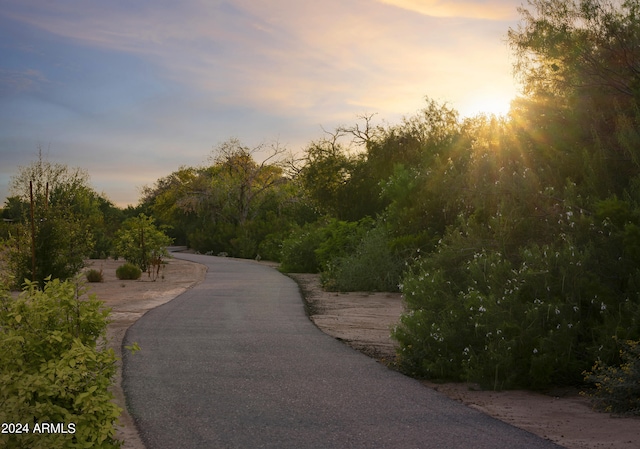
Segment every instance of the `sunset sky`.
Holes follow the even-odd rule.
[[[93,187],[119,205],[137,204],[140,188],[184,165],[195,166],[204,163],[216,145],[235,136],[249,147],[276,142],[297,152],[307,144],[337,126],[354,124],[358,115],[376,113],[376,123],[394,124],[420,110],[426,96],[455,107],[465,116],[481,112],[504,112],[517,92],[505,37],[509,27],[517,27],[519,0],[438,1],[422,0],[179,0],[0,0],[0,205],[8,194],[9,177],[36,158],[40,146],[49,160],[87,169]]]

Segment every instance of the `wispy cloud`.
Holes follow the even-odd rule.
[[[517,16],[516,9],[520,2],[512,0],[489,0],[479,1],[465,0],[461,1],[439,0],[377,0],[377,1],[428,16],[452,18],[453,17],[460,17],[477,19],[500,20],[508,20],[513,19]]]
[[[0,95],[15,94],[30,91],[38,90],[41,84],[49,82],[45,76],[39,71],[34,69],[27,69],[19,71],[0,68]]]
[[[364,0],[347,5],[342,1],[306,2],[283,0],[270,2],[241,0],[230,2],[183,1],[176,6],[141,2],[134,10],[113,8],[109,2],[91,2],[80,8],[67,7],[60,4],[21,0],[19,10],[9,13],[14,18],[84,44],[138,54],[158,65],[166,76],[176,82],[192,85],[223,103],[252,105],[278,112],[297,110],[323,109],[323,104],[340,102],[343,97],[346,104],[361,104],[398,111],[408,104],[402,92],[415,98],[425,94],[440,66],[457,63],[451,54],[461,40],[473,45],[475,37],[461,26],[452,38],[451,24],[425,22],[418,18],[411,20]],[[380,0],[384,3],[438,17],[505,17],[515,9],[511,3],[453,2],[399,0]],[[40,4],[40,14],[31,14],[33,3]]]
[[[421,107],[425,95],[462,107],[477,91],[491,94],[508,90],[512,75],[503,40],[509,24],[495,21],[513,20],[519,0],[437,1],[397,0],[327,0],[320,2],[293,0],[166,0],[56,2],[43,0],[3,0],[0,20],[0,95],[12,92],[15,105],[0,104],[0,133],[28,149],[37,138],[58,148],[108,154],[115,164],[132,160],[134,151],[151,153],[150,162],[169,166],[179,153],[183,158],[167,171],[183,163],[201,163],[200,152],[233,135],[253,142],[278,138],[285,141],[308,142],[320,128],[351,123],[359,113],[378,113],[381,119],[392,121]],[[126,166],[142,174],[147,170],[142,156]],[[115,166],[105,158],[96,172]],[[185,148],[198,148],[185,161]]]

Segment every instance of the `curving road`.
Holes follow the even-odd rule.
[[[391,370],[321,332],[306,316],[296,283],[273,269],[253,262],[187,254],[175,254],[179,258],[208,265],[206,280],[168,303],[148,312],[129,329],[122,345],[138,342],[142,350],[133,355],[123,350],[123,384],[130,412],[148,449],[209,448],[314,448],[439,448],[509,449],[520,448],[554,448],[558,446],[455,402],[409,378]]]

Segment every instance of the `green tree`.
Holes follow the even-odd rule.
[[[182,166],[176,171],[167,176],[158,179],[153,186],[146,186],[143,190],[142,205],[147,205],[150,214],[154,216],[160,224],[168,225],[167,234],[173,238],[176,244],[183,245],[188,245],[188,234],[197,228],[196,212],[199,207],[199,200],[204,195],[197,195],[205,190],[199,178],[203,176],[202,171],[195,168]]]
[[[21,167],[17,174],[12,178],[10,189],[13,195],[9,203],[12,214],[22,214],[9,241],[9,259],[15,282],[19,284],[25,279],[37,280],[42,286],[47,277],[67,279],[76,274],[83,265],[84,259],[90,255],[94,244],[94,230],[103,217],[98,202],[98,195],[90,188],[88,174],[80,168],[71,168],[63,164],[54,164],[45,159],[40,151],[37,160],[25,167]]]
[[[148,204],[149,209],[160,221],[173,227],[174,234],[190,246],[202,252],[225,253],[235,256],[249,258],[255,257],[263,250],[276,258],[275,236],[286,232],[298,216],[306,214],[305,207],[297,199],[296,185],[286,176],[282,157],[284,150],[278,147],[268,148],[261,146],[249,148],[236,139],[232,139],[216,147],[210,166],[199,168],[184,167],[159,181],[152,187],[145,190],[144,203]],[[254,156],[267,152],[266,156],[260,163]]]
[[[128,262],[137,266],[143,271],[148,271],[151,275],[151,267],[159,268],[163,258],[168,256],[167,246],[169,246],[173,241],[162,231],[155,226],[154,219],[141,213],[138,217],[128,219],[123,223],[121,228],[117,233],[115,245],[117,255],[122,257]]]
[[[355,163],[354,158],[349,156],[345,147],[339,143],[338,139],[343,135],[337,132],[330,137],[310,144],[306,149],[303,166],[298,174],[300,182],[312,203],[321,213],[344,219],[350,209],[357,199],[353,198],[345,203],[345,199],[348,186]]]
[[[555,0],[531,0],[528,7],[519,8],[522,19],[519,28],[509,30],[508,41],[516,57],[515,71],[522,83],[524,93],[535,102],[547,105],[535,127],[528,130],[546,133],[546,126],[555,126],[554,143],[570,137],[569,145],[564,150],[573,157],[564,165],[583,168],[592,172],[580,173],[586,178],[593,173],[590,183],[596,195],[621,194],[630,180],[640,173],[636,128],[640,95],[640,5],[637,1],[583,0],[577,1]],[[573,181],[582,182],[574,174]]]

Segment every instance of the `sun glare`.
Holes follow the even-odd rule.
[[[482,114],[501,116],[506,116],[510,109],[510,104],[514,97],[508,94],[494,93],[473,96],[461,106],[460,111],[462,115],[469,117]]]

